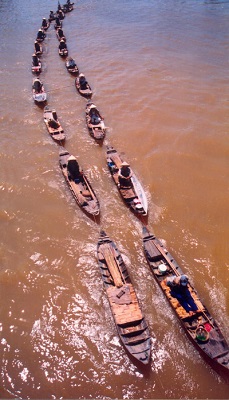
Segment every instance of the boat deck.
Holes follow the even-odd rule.
[[[120,325],[123,325],[134,322],[139,320],[140,321],[143,317],[134,289],[132,284],[126,284],[121,287],[122,288],[110,287],[107,290],[107,294],[116,323]]]

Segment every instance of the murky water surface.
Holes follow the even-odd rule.
[[[74,201],[65,183],[58,164],[58,147],[47,133],[43,120],[43,110],[33,103],[31,89],[32,84],[31,61],[34,41],[43,17],[48,17],[50,9],[57,9],[57,1],[2,0],[0,6],[1,62],[0,66],[1,174],[1,268],[0,272],[1,298],[0,332],[1,336],[1,398],[108,398],[136,399],[191,398],[225,399],[229,397],[229,383],[206,362],[187,339],[151,275],[143,254],[141,236],[142,224],[122,203],[107,169],[105,158],[105,146],[98,146],[89,135],[85,125],[85,100],[76,92],[73,77],[68,74],[58,52],[58,44],[53,25],[49,29],[43,47],[41,78],[48,92],[48,104],[56,110],[67,135],[66,148],[77,157],[87,174],[101,202],[101,216],[99,224],[84,215]],[[85,74],[94,92],[93,100],[100,110],[109,129],[106,141],[115,147],[131,165],[145,189],[149,204],[148,228],[162,240],[192,280],[202,299],[217,320],[229,341],[229,291],[228,158],[229,154],[228,117],[229,1],[153,0],[76,1],[74,12],[68,14],[63,22],[69,53],[76,61],[81,72]],[[96,257],[96,245],[101,227],[115,241],[124,257],[152,335],[152,359],[149,368],[142,370],[132,363],[119,341],[102,283]]]

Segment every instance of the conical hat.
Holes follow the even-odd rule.
[[[129,164],[128,163],[124,161],[124,162],[121,163],[121,166],[129,166]]]
[[[72,154],[68,159],[68,161],[71,160],[76,160],[76,159]]]

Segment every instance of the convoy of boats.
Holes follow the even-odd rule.
[[[107,296],[120,339],[124,347],[134,360],[144,364],[149,364],[151,357],[151,342],[149,329],[143,314],[127,269],[119,250],[114,243],[105,232],[101,229],[97,247],[98,262]],[[159,285],[188,337],[206,358],[229,371],[229,347],[218,325],[201,300],[194,287],[189,282],[188,289],[197,308],[196,312],[188,313],[181,305],[178,300],[171,295],[170,288],[166,284],[166,278],[173,276],[180,277],[184,273],[172,256],[158,239],[143,225],[143,250],[153,276]],[[59,165],[68,186],[77,204],[86,214],[95,219],[100,213],[100,204],[94,190],[83,171],[79,166],[75,156],[71,155],[64,147],[66,135],[58,119],[56,111],[45,105],[44,112],[44,121],[48,131],[53,140],[60,145],[59,152]],[[140,182],[130,166],[111,145],[106,145],[106,159],[108,168],[123,201],[137,217],[142,218],[146,217],[148,213],[148,206],[147,197]],[[68,57],[65,62],[65,66],[68,72],[76,76],[75,81],[75,86],[80,95],[86,98],[87,102],[85,111],[88,130],[93,139],[102,144],[106,133],[106,126],[98,108],[91,100],[93,92],[84,75],[79,70],[75,61],[72,57]],[[65,17],[65,13],[72,11],[74,3],[68,1],[62,7],[58,1],[58,8],[56,12],[50,11],[49,19],[43,18],[41,27],[38,32],[34,45],[35,51],[32,57],[32,72],[38,76],[42,70],[41,62],[38,56],[42,56],[43,49],[41,43],[45,40],[46,32],[53,21],[59,43],[59,55],[67,58],[68,52],[65,36],[62,29],[62,22]],[[32,89],[34,102],[46,105],[47,95],[40,77],[36,77],[33,81]],[[129,177],[122,176],[120,171],[123,166],[128,167],[130,173]],[[71,171],[70,166],[70,159],[75,165],[75,169]],[[129,184],[123,185],[120,176]]]

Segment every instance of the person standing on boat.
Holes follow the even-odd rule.
[[[133,186],[132,183],[131,179],[132,175],[132,172],[128,163],[126,162],[122,162],[121,166],[118,173],[119,185],[120,188],[129,188]]]
[[[79,165],[76,159],[72,154],[68,159],[67,165],[67,169],[69,173],[72,180],[74,180],[75,183],[79,183],[80,179],[81,179],[81,175],[82,175],[80,171]]]
[[[170,289],[170,293],[172,297],[177,298],[180,304],[185,310],[185,311],[191,315],[193,315],[198,309],[198,308],[194,301],[188,288],[188,285],[189,281],[187,276],[185,275],[175,276],[174,274],[174,276],[166,278],[165,281],[166,285],[171,288]]]

